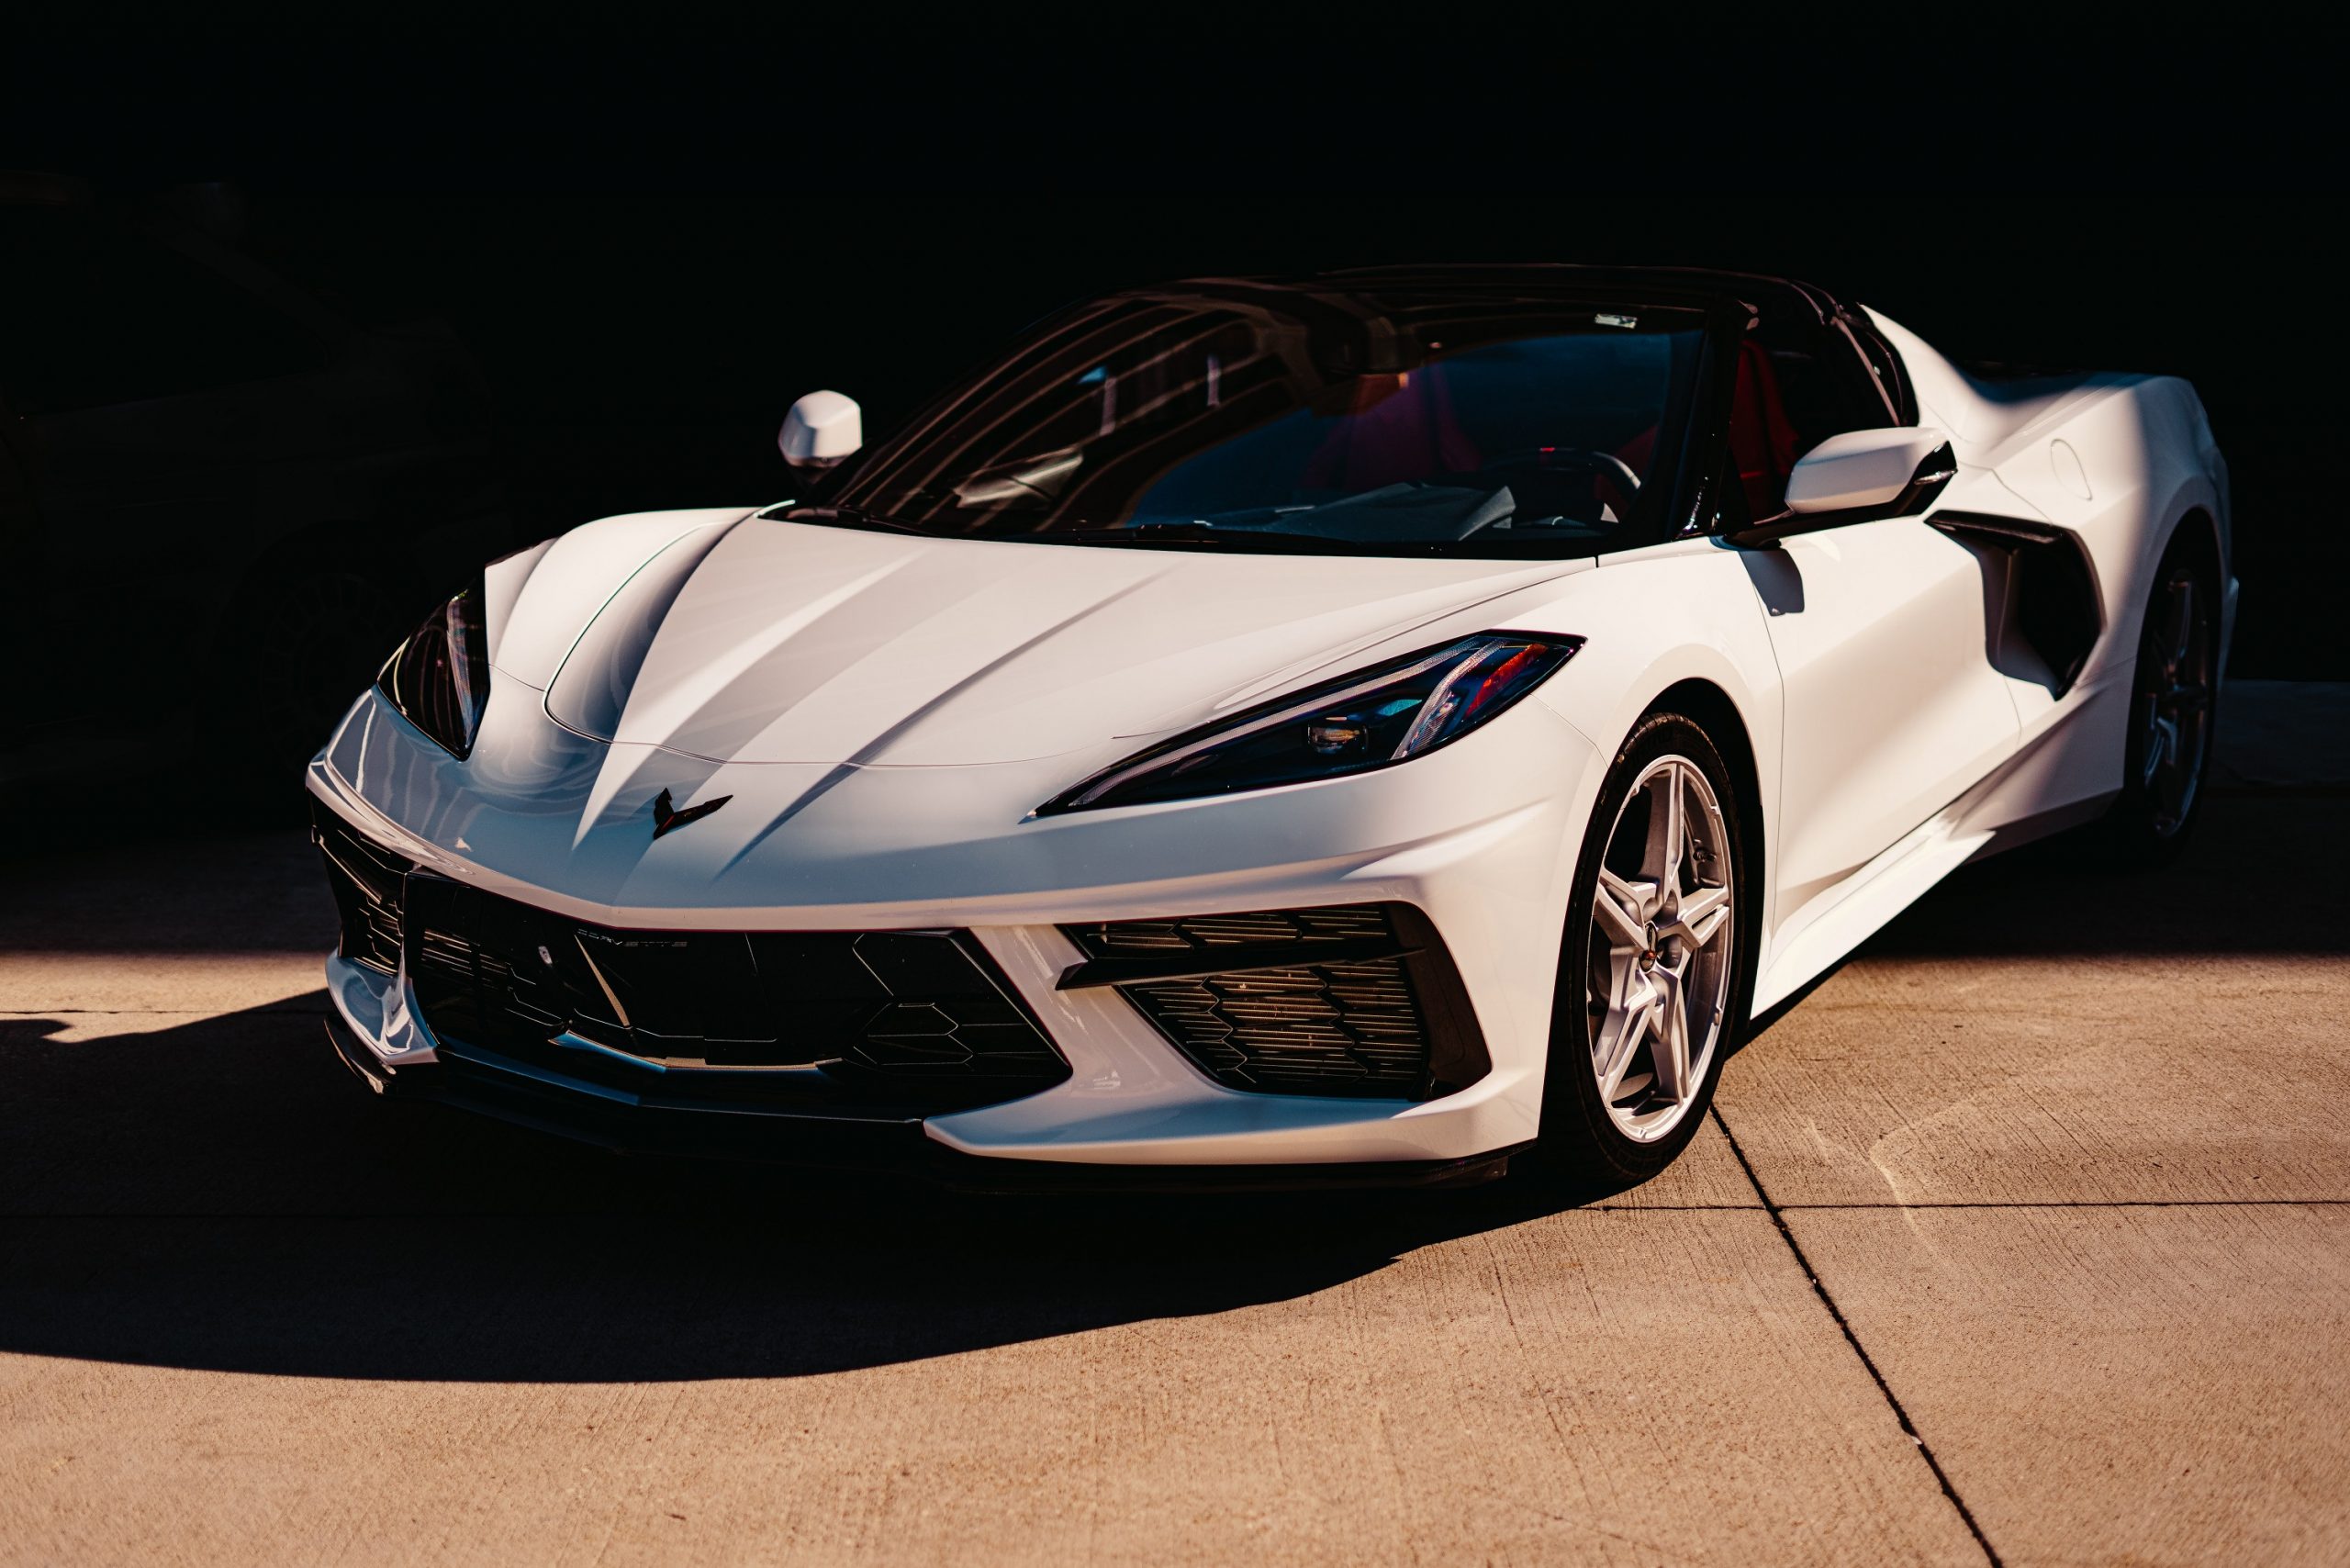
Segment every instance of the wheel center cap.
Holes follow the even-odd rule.
[[[1662,941],[1653,924],[1644,927],[1643,948],[1639,957],[1639,966],[1644,971],[1651,970],[1657,966]]]

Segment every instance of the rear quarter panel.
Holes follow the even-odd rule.
[[[2002,484],[2082,541],[2096,569],[2104,631],[2088,662],[2091,676],[2132,662],[2154,572],[2180,522],[2198,511],[2218,527],[2224,572],[2227,563],[2225,469],[2193,387],[2177,377],[2095,376],[1991,443],[1975,459],[1995,470]]]
[[[2053,820],[2120,790],[2134,655],[2155,569],[2183,523],[2212,527],[2221,560],[2223,646],[2232,629],[2231,510],[2227,470],[2196,390],[2177,376],[2108,373],[2012,383],[1971,379],[1900,324],[1871,312],[1908,368],[1920,405],[1920,422],[1945,429],[1962,466],[1990,471],[2015,501],[2014,515],[2049,521],[2078,538],[2091,564],[2101,625],[2080,677],[2062,697],[2034,681],[2009,679],[2021,727],[2019,762],[1976,806],[1976,822],[1995,828],[2032,819]]]

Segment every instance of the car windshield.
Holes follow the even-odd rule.
[[[1670,489],[1679,429],[1695,372],[1704,323],[1695,311],[1464,291],[1397,298],[1235,284],[1114,297],[1066,313],[840,474],[805,517],[945,535],[1029,538],[1056,543],[1409,553],[1590,554],[1647,532]]]

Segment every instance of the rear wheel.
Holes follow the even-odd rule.
[[[2124,862],[2154,865],[2175,854],[2192,825],[2210,755],[2217,702],[2218,600],[2208,573],[2175,545],[2159,570],[2143,620],[2132,691],[2123,789],[2105,824],[2112,848]]]
[[[1740,908],[1743,854],[1729,772],[1706,732],[1682,714],[1658,713],[1645,720],[1621,749],[1597,802],[1581,855],[1564,935],[1542,1109],[1541,1149],[1550,1169],[1615,1187],[1644,1180],[1667,1166],[1695,1134],[1744,1016],[1746,943]]]

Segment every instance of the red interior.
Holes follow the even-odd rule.
[[[1737,364],[1729,433],[1730,453],[1743,487],[1751,519],[1759,521],[1783,510],[1785,481],[1798,454],[1798,436],[1785,411],[1774,366],[1761,344],[1750,339],[1741,343]]]

